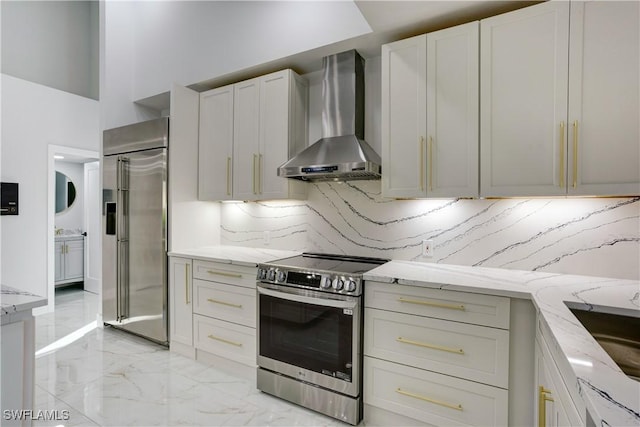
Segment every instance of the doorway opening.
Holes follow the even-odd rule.
[[[84,290],[101,296],[101,274],[100,207],[101,191],[99,152],[49,144],[48,164],[48,305],[41,308],[45,312],[55,311],[55,289],[67,286],[82,286]]]

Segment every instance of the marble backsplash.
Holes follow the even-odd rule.
[[[640,198],[512,199],[457,200],[453,199],[427,200],[392,200],[381,198],[379,181],[360,182],[308,184],[310,196],[304,201],[291,200],[242,203],[223,203],[221,211],[221,244],[291,250],[341,253],[404,260],[600,276],[640,280]],[[421,257],[422,243],[426,238],[433,241],[434,257]]]

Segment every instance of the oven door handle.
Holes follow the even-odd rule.
[[[309,297],[307,296],[284,292],[277,291],[260,287],[257,288],[259,293],[277,298],[320,306],[326,306],[335,308],[354,309],[358,306],[358,301],[344,301],[320,298]]]

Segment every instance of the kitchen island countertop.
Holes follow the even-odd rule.
[[[0,290],[0,315],[2,319],[2,324],[11,323],[13,316],[25,311],[41,306],[46,305],[48,299],[37,295],[5,285],[1,285]]]
[[[236,246],[219,245],[217,246],[210,246],[198,248],[174,251],[168,253],[169,256],[174,256],[209,261],[253,267],[260,263],[273,261],[279,259],[299,255],[301,252],[261,248],[240,247]]]
[[[626,376],[570,311],[565,302],[584,309],[640,317],[640,281],[597,277],[479,267],[473,267],[404,261],[392,261],[364,274],[365,280],[402,285],[416,286],[527,299],[531,299],[540,314],[540,320],[551,332],[553,356],[574,401],[580,398],[596,425],[640,426],[640,383]],[[585,424],[587,415],[583,414]]]

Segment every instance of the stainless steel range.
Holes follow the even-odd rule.
[[[363,273],[387,262],[383,259],[311,253],[305,254],[258,265],[257,283],[258,297],[258,356],[257,389],[355,425],[362,419],[362,318]]]

